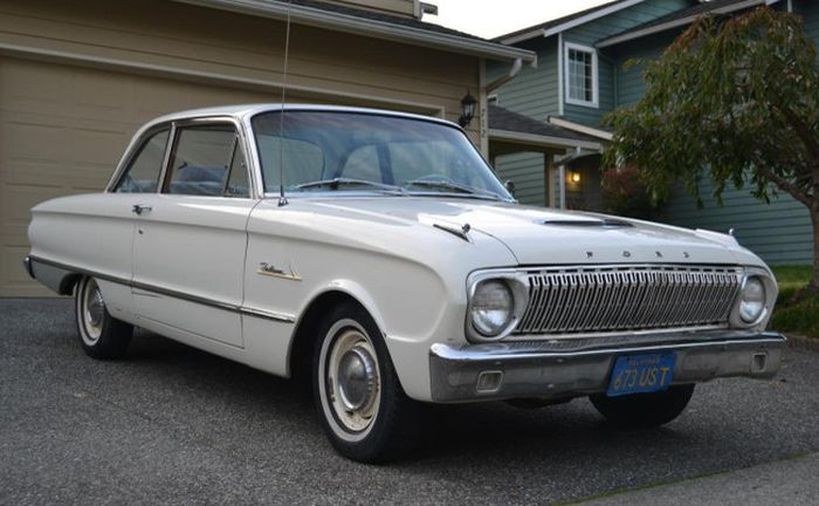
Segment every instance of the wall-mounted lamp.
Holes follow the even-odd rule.
[[[569,181],[574,184],[579,184],[581,181],[581,173],[577,171],[573,171],[569,172]]]
[[[458,120],[458,124],[463,128],[466,128],[474,117],[477,101],[469,92],[461,99],[462,113]]]

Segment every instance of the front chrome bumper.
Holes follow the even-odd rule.
[[[674,351],[677,355],[672,384],[683,384],[707,381],[715,378],[739,376],[764,379],[773,377],[779,369],[786,338],[778,333],[729,330],[706,331],[590,339],[491,343],[453,347],[443,344],[433,344],[430,350],[431,400],[438,402],[458,402],[492,400],[525,397],[561,399],[606,392],[613,363],[619,355]]]

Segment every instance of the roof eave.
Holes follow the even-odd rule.
[[[718,8],[705,12],[683,18],[668,21],[668,22],[648,27],[644,29],[613,36],[596,43],[594,47],[601,48],[609,47],[614,45],[648,36],[678,27],[687,25],[694,22],[699,18],[711,14],[725,14],[762,4],[771,5],[781,0],[746,0],[746,1],[733,4]]]
[[[599,139],[602,141],[608,142],[613,139],[613,134],[608,131],[571,121],[561,117],[547,116],[547,123],[579,133]]]
[[[537,61],[536,53],[487,41],[475,40],[444,33],[430,31],[329,11],[302,5],[256,0],[172,0],[172,1],[239,13],[254,16],[283,20],[289,17],[295,23],[331,29],[337,31],[368,36],[439,49],[447,49],[453,52],[502,61],[513,61],[519,58],[526,62],[534,65]]]
[[[519,144],[536,146],[548,148],[569,149],[574,149],[578,148],[596,151],[602,151],[604,145],[598,142],[588,141],[521,132],[490,128],[488,132],[488,136],[490,140],[512,142]]]
[[[620,3],[601,8],[585,15],[545,29],[541,28],[534,29],[508,37],[504,36],[497,37],[494,39],[503,44],[510,45],[525,41],[539,37],[549,37],[600,18],[645,1],[646,0],[627,0]]]

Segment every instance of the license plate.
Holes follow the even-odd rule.
[[[655,392],[666,389],[670,386],[676,358],[676,354],[672,352],[621,356],[617,358],[613,367],[607,395],[611,397],[631,394]]]

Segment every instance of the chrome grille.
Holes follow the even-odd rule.
[[[741,283],[743,269],[736,267],[656,265],[637,266],[625,265],[621,266],[551,268],[527,272],[529,304],[514,334],[571,334],[720,325],[727,322]]]

